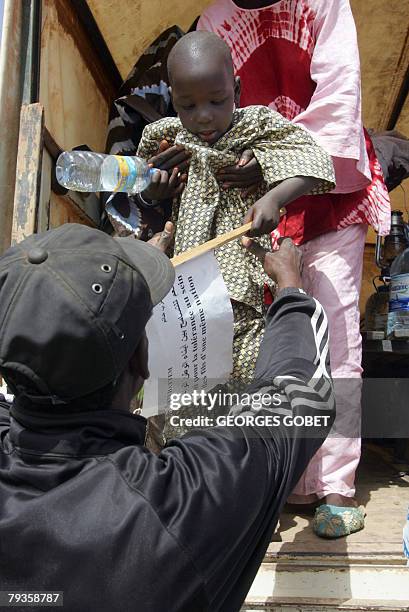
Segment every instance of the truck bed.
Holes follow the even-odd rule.
[[[391,463],[387,452],[374,444],[365,444],[357,478],[357,499],[366,509],[367,515],[365,529],[348,537],[335,540],[327,540],[316,537],[311,528],[313,510],[297,511],[295,506],[288,507],[281,517],[279,530],[274,536],[258,574],[249,593],[244,609],[248,612],[258,610],[273,612],[307,612],[337,610],[350,611],[354,610],[409,611],[409,571],[402,550],[402,532],[409,503],[409,477],[398,475],[404,469]]]

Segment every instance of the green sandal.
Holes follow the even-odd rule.
[[[325,538],[337,538],[352,534],[364,528],[364,519],[366,514],[363,507],[341,507],[328,504],[317,507],[313,521],[313,530],[316,535]]]

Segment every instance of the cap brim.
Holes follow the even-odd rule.
[[[175,278],[175,271],[173,266],[168,257],[159,249],[133,237],[118,237],[116,238],[127,257],[134,266],[142,275],[146,281],[149,288],[153,305],[157,305],[167,294],[173,286]]]

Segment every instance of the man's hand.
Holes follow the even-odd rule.
[[[171,244],[173,240],[174,234],[174,226],[172,222],[168,221],[166,223],[163,231],[156,234],[147,242],[155,247],[160,249],[162,252],[166,253]]]
[[[279,290],[289,287],[295,287],[302,288],[301,272],[302,270],[302,253],[294,244],[290,238],[284,237],[279,240],[279,250],[274,252],[269,252],[260,245],[249,238],[243,236],[242,241],[243,246],[256,256],[261,262],[267,275],[278,284]]]
[[[243,225],[251,221],[253,225],[247,235],[253,237],[269,233],[275,229],[279,223],[280,219],[280,202],[271,197],[271,192],[269,192],[252,205],[248,211],[243,221]]]
[[[255,192],[263,180],[263,176],[261,168],[252,150],[245,150],[236,164],[219,170],[216,176],[218,181],[222,183],[222,188],[236,187],[240,187],[244,189],[243,196],[245,196]]]

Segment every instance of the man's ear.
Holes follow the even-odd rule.
[[[234,77],[234,100],[236,107],[239,107],[240,105],[241,85],[241,81],[239,76],[235,76],[237,77]]]
[[[148,341],[145,331],[131,359],[129,364],[134,376],[136,374],[140,376],[145,380],[149,379],[148,360]]]

